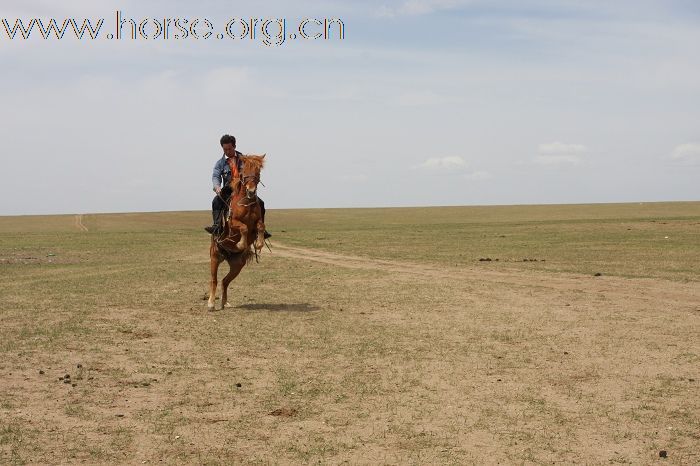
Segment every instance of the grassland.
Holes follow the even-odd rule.
[[[273,236],[273,252],[246,268],[232,286],[231,309],[207,313],[208,237],[201,229],[210,217],[202,212],[0,218],[0,463],[329,463],[374,464],[563,463],[699,464],[700,424],[700,203],[270,211],[268,220]]]

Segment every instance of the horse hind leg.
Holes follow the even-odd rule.
[[[217,278],[218,270],[221,260],[218,253],[216,245],[212,238],[212,243],[210,249],[210,269],[211,275],[210,284],[209,297],[207,305],[208,310],[214,310],[215,306],[216,292],[218,279]]]
[[[228,260],[230,270],[227,275],[223,278],[222,283],[222,302],[221,307],[222,311],[225,307],[230,307],[230,304],[228,302],[228,297],[227,292],[229,284],[238,276],[245,264],[244,254],[241,254],[239,258],[234,261]]]

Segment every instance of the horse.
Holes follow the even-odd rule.
[[[223,216],[223,232],[219,235],[212,235],[210,247],[210,269],[211,273],[210,290],[207,306],[209,310],[214,310],[217,284],[217,275],[219,266],[225,259],[231,270],[222,280],[221,310],[228,306],[227,290],[231,281],[236,278],[246,264],[252,260],[264,246],[264,238],[265,226],[262,220],[262,214],[257,195],[257,186],[260,181],[260,173],[264,165],[265,154],[262,155],[249,155],[241,157],[242,168],[238,177],[230,182],[232,193],[228,203],[228,210],[227,215]],[[231,170],[235,173],[239,170]]]

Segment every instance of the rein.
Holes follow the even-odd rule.
[[[258,199],[257,194],[255,198],[251,203],[247,204],[241,204],[243,198],[237,202],[237,205],[243,207],[249,207],[257,203],[258,201]]]

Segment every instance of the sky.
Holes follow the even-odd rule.
[[[210,209],[212,167],[222,153],[218,138],[227,133],[235,136],[243,153],[268,155],[260,193],[268,208],[299,208],[636,202],[700,200],[700,2],[693,0],[556,0],[235,1],[172,1],[4,0],[0,8],[0,215],[201,210]],[[19,18],[27,25],[33,18],[61,23],[66,19],[105,19],[97,39],[75,38],[70,28],[62,38],[43,39],[36,28],[27,40],[7,35]],[[155,20],[178,19],[211,23],[212,35],[205,39],[206,27],[194,30],[200,38],[156,37]],[[337,22],[326,40],[300,38],[297,27],[304,19],[341,19],[345,37],[339,40]],[[116,14],[144,25],[145,38],[107,39],[116,30]],[[280,22],[268,22],[269,45],[260,29],[264,19],[285,21],[285,42],[274,37]],[[245,36],[242,21],[257,18],[256,37]],[[323,29],[312,21],[305,30],[310,35]],[[231,19],[230,35],[222,34]],[[121,31],[130,35],[129,22]]]

